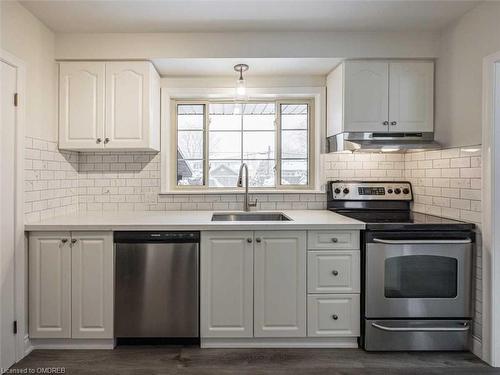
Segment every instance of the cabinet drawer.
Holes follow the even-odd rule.
[[[315,337],[322,336],[355,337],[360,335],[360,298],[359,294],[340,294],[336,295],[308,295],[308,336]]]
[[[308,249],[311,250],[336,249],[359,249],[359,231],[308,231]]]
[[[308,293],[359,293],[360,289],[360,251],[356,250],[346,251],[337,250],[339,251],[309,251],[307,260],[308,264]]]

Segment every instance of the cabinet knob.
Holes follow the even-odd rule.
[[[101,143],[102,141],[102,139],[101,138],[97,138],[96,142],[97,140],[97,143]]]
[[[74,244],[79,240],[75,239],[72,239],[71,242],[73,244]]]
[[[250,243],[252,243],[252,238],[247,238],[247,242]]]
[[[334,314],[333,316],[332,314],[332,319],[334,320],[338,320],[338,316]]]
[[[261,238],[256,238],[256,242],[259,243],[261,243]]]
[[[338,238],[333,238],[331,239],[333,243],[338,243]]]
[[[382,124],[386,126],[387,125],[389,125],[389,121],[384,121]]]
[[[107,136],[104,140],[105,145],[106,144],[109,143],[110,140]]]
[[[338,276],[339,272],[337,270],[333,270],[332,273],[334,276]]]
[[[396,121],[393,121],[389,124],[393,126],[397,125],[397,122]]]
[[[64,244],[68,242],[68,239],[64,238],[65,239],[61,239],[61,242]]]

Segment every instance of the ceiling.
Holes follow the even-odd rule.
[[[431,0],[402,0],[396,1],[374,0],[246,0],[167,0],[153,1],[147,0],[107,1],[81,0],[21,0],[22,4],[50,28],[57,32],[187,32],[302,31],[434,31],[439,30],[477,5],[479,1]]]
[[[167,59],[153,59],[154,65],[162,76],[236,76],[237,74],[233,69],[234,65],[241,63],[245,63],[249,65],[249,71],[245,72],[245,76],[310,75],[325,75],[331,71],[341,60],[336,58],[247,58],[243,59],[221,58],[171,58]]]

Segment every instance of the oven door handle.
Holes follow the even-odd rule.
[[[379,323],[374,322],[370,324],[375,328],[385,331],[394,332],[461,332],[470,330],[470,325],[465,321],[462,326],[452,327],[445,327],[447,326],[439,327],[390,327]]]
[[[424,240],[417,240],[419,239],[411,240],[412,239],[406,240],[395,240],[387,239],[373,238],[373,242],[385,244],[469,244],[473,242],[470,238],[457,240],[440,240],[436,239]]]

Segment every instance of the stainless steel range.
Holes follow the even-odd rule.
[[[370,182],[330,181],[328,185],[328,210],[366,222],[366,229],[362,234],[362,333],[361,346],[368,351],[391,350],[468,350],[470,337],[470,322],[472,314],[471,279],[472,259],[474,239],[473,224],[410,212],[410,204],[413,199],[411,184],[407,182]]]

